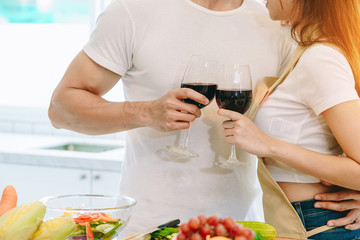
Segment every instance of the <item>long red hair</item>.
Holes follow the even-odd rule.
[[[360,0],[294,0],[294,6],[292,16],[290,20],[292,24],[292,30],[291,28],[292,37],[301,45],[307,46],[319,42],[328,43],[334,45],[339,48],[347,59],[352,69],[355,80],[355,87],[358,94],[360,97]]]

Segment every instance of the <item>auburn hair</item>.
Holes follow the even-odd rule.
[[[343,53],[350,65],[355,79],[355,89],[360,97],[360,0],[294,0],[294,5],[291,16],[292,27],[291,32],[292,36],[300,45],[307,46],[317,43],[327,43],[336,46]]]

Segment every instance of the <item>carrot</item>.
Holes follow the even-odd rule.
[[[17,205],[17,194],[15,188],[11,185],[7,185],[3,191],[2,196],[0,203],[0,216],[1,216],[8,211],[13,208]]]
[[[83,214],[75,218],[74,219],[75,223],[81,224],[84,223],[89,223],[98,221],[109,222],[118,222],[118,219],[114,218],[109,214],[101,213],[90,213],[88,214]]]
[[[101,216],[100,220],[101,220],[105,222],[118,222],[118,219],[113,218],[110,216],[106,216],[108,217]]]
[[[87,240],[93,240],[94,238],[94,236],[89,223],[86,223],[85,227],[86,225],[86,236]]]

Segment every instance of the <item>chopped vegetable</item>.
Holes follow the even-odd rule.
[[[113,229],[112,229],[103,236],[105,238],[109,237],[116,233],[116,231],[122,224],[123,223],[119,221],[114,227]]]
[[[73,218],[74,222],[76,223],[76,227],[74,231],[71,235],[70,239],[77,240],[92,240],[109,239],[116,234],[116,230],[122,225],[121,219],[113,218],[111,214],[99,213],[83,213],[85,214],[78,215]]]
[[[86,236],[87,240],[93,240],[94,238],[94,236],[89,223],[87,222],[85,223],[86,229]]]
[[[178,233],[179,231],[179,229],[175,228],[165,228],[158,230],[151,233],[150,234],[151,240],[171,240],[174,233]]]
[[[75,222],[80,224],[88,222],[94,222],[98,221],[109,222],[117,222],[118,220],[119,219],[111,218],[113,217],[109,214],[101,213],[94,213],[90,214],[91,213],[87,214],[83,214],[78,217],[74,218],[74,220]]]
[[[255,232],[255,236],[254,240],[264,240],[260,232],[256,231],[258,232]]]

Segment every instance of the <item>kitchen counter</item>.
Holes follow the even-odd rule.
[[[0,133],[0,163],[22,164],[31,165],[55,167],[75,168],[84,169],[97,170],[120,171],[124,152],[124,143],[119,140],[97,139],[60,137],[56,136],[37,135],[15,134],[8,134]],[[67,144],[68,143],[112,146],[110,145],[118,145],[122,147],[111,150],[100,152],[86,152],[52,149],[49,148]]]
[[[62,145],[69,143],[89,144],[98,145],[117,145],[124,146],[124,142],[120,140],[103,140],[83,138],[75,138],[39,135],[15,134],[8,134],[0,133],[0,163],[30,165],[54,167],[99,170],[119,172],[121,171],[121,164],[124,153],[124,147],[112,150],[101,152],[83,152],[48,149],[49,148]],[[19,187],[19,194],[26,194],[21,198],[25,203],[25,197],[30,193],[26,193],[27,186],[24,190]],[[273,240],[301,240],[279,237],[277,237]],[[45,195],[51,194],[49,189],[44,189],[48,192]],[[101,182],[101,188],[105,188]],[[61,191],[57,187],[56,192]],[[96,183],[92,185],[96,186]],[[74,184],[79,185],[80,183]]]

